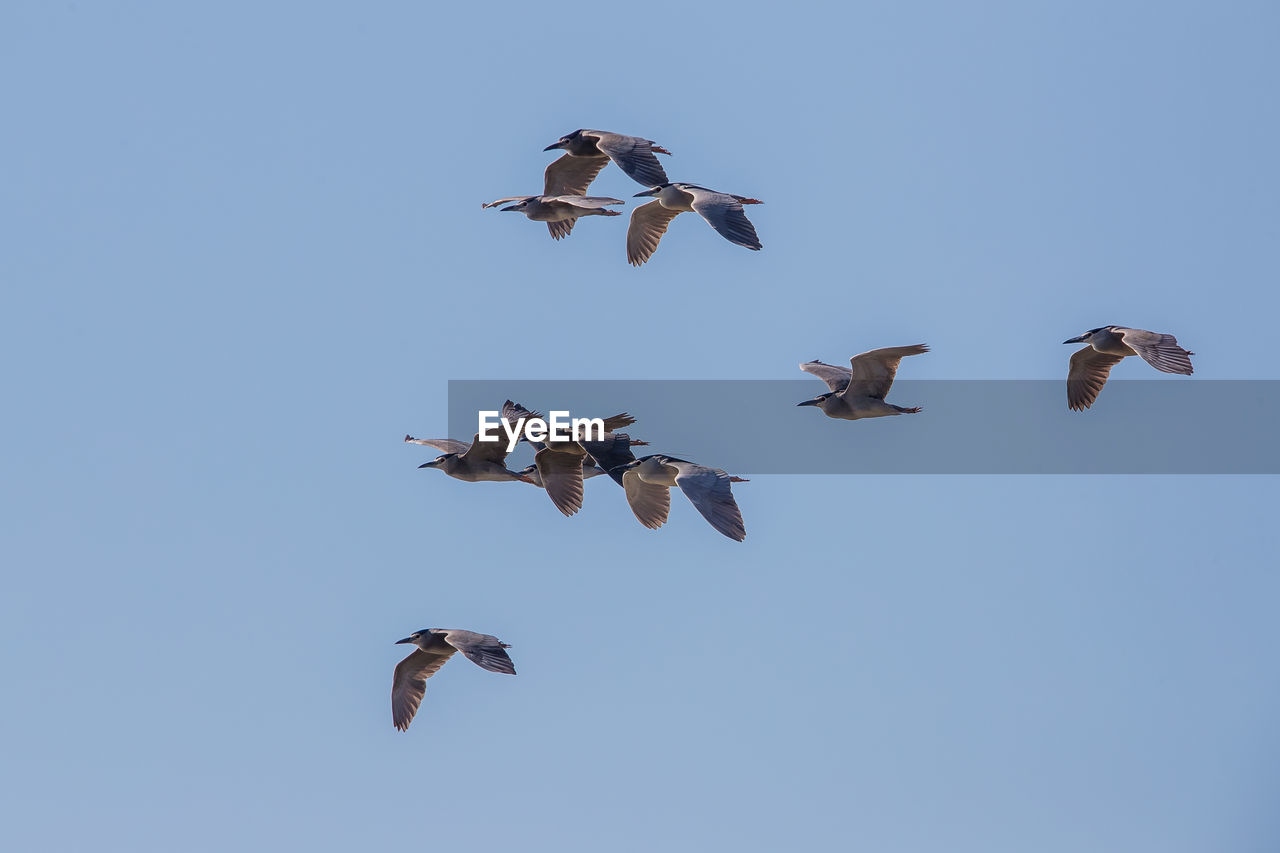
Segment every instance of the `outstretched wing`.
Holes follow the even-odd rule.
[[[1072,355],[1067,380],[1067,393],[1069,408],[1074,411],[1082,411],[1091,407],[1104,385],[1113,366],[1122,360],[1123,356],[1098,352],[1091,346],[1086,346]]]
[[[634,470],[629,470],[623,473],[622,482],[629,504],[635,516],[646,528],[657,529],[666,523],[669,514],[670,502],[670,491],[669,487],[644,482]]]
[[[481,442],[479,432],[474,437],[471,445],[463,455],[463,459],[469,462],[490,462],[504,464],[508,454],[506,438],[499,434],[495,440]]]
[[[849,383],[852,374],[849,368],[824,363],[817,360],[798,365],[801,370],[816,376],[825,382],[831,392],[842,392]]]
[[[621,485],[623,481],[621,472],[616,472],[612,470],[636,459],[631,449],[631,437],[626,433],[607,433],[601,441],[581,441],[580,443],[600,468]]]
[[[490,208],[510,202],[519,202],[528,201],[538,197],[535,196],[522,196],[518,197],[510,197],[499,199],[495,201],[483,204],[481,209]]]
[[[667,208],[655,200],[634,209],[631,217],[627,235],[627,257],[630,264],[639,266],[646,262],[656,250],[661,239],[672,219],[682,211]]]
[[[1189,375],[1194,372],[1189,356],[1194,354],[1179,346],[1176,339],[1173,335],[1126,328],[1118,331],[1124,343],[1134,350],[1145,361],[1162,372]]]
[[[706,520],[719,532],[737,542],[745,539],[745,526],[738,506],[732,494],[729,475],[724,471],[688,462],[671,460],[670,464],[678,469],[676,483]]]
[[[647,187],[668,183],[668,178],[662,165],[654,154],[654,144],[651,140],[602,131],[587,131],[590,135],[595,137],[598,148],[617,164],[630,178]]]
[[[457,440],[445,438],[443,439],[418,439],[406,434],[404,442],[433,447],[440,450],[445,453],[452,454],[461,454],[466,453],[469,447],[467,443]]]
[[[419,707],[425,692],[426,680],[441,668],[454,652],[453,648],[428,652],[417,649],[401,661],[394,670],[391,701],[395,728],[402,731],[407,729]]]
[[[842,395],[849,397],[862,396],[883,399],[890,389],[895,378],[901,359],[906,356],[922,354],[930,350],[926,344],[883,348],[862,353],[851,358],[851,380]]]
[[[450,629],[444,633],[445,640],[469,659],[486,670],[507,674],[516,674],[513,663],[505,650],[509,646],[492,636],[458,629]]]
[[[572,516],[581,509],[583,498],[583,462],[586,456],[585,451],[569,452],[564,449],[553,449],[544,447],[535,453],[535,463],[544,488],[555,506],[566,516]]]
[[[684,187],[685,191],[693,196],[692,206],[715,230],[732,243],[753,250],[760,250],[762,247],[753,225],[746,216],[742,205],[734,196],[697,187]]]
[[[544,173],[544,196],[559,196],[563,195],[584,196],[590,184],[609,161],[608,156],[576,156],[565,154],[548,165]]]

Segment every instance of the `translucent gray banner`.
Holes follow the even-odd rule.
[[[579,417],[604,417],[626,411],[638,420],[627,432],[651,443],[637,452],[665,453],[742,474],[1280,474],[1276,434],[1280,418],[1280,380],[1111,380],[1089,412],[1067,410],[1064,380],[898,380],[889,399],[901,406],[923,406],[922,413],[854,421],[828,419],[816,408],[795,405],[825,390],[820,381],[796,380],[451,380],[449,384],[449,437],[468,440],[477,432],[477,411],[498,409],[509,398],[545,415],[554,409]],[[523,463],[527,449],[511,461]]]

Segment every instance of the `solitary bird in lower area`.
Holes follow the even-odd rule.
[[[500,437],[497,441],[481,441],[478,432],[470,445],[454,439],[418,439],[406,434],[404,442],[428,446],[444,451],[443,455],[417,467],[439,469],[451,477],[469,482],[492,481],[510,481],[515,480],[532,483],[531,479],[523,474],[509,469],[505,465],[507,442]]]
[[[628,176],[644,186],[654,186],[669,181],[654,152],[670,155],[669,151],[652,141],[644,138],[598,130],[580,129],[567,134],[543,150],[564,150],[566,154],[548,165],[544,173],[545,195],[583,195],[592,181],[611,160]]]
[[[699,213],[715,230],[732,243],[755,251],[762,248],[754,227],[743,212],[743,205],[764,203],[756,199],[719,192],[688,183],[663,183],[638,194],[634,197],[656,197],[654,201],[633,209],[627,236],[627,255],[629,263],[639,267],[652,256],[672,219],[685,210]]]
[[[922,354],[929,351],[929,347],[925,344],[882,348],[852,356],[849,369],[815,360],[800,365],[800,369],[821,378],[831,390],[827,393],[797,404],[799,406],[817,406],[827,417],[852,420],[921,412],[921,407],[902,407],[887,403],[884,399],[893,384],[901,359],[906,356]]]
[[[511,647],[492,636],[459,629],[424,628],[395,643],[412,644],[418,648],[401,661],[394,670],[391,702],[395,729],[406,731],[420,705],[425,692],[426,680],[437,672],[456,651],[460,651],[469,659],[484,669],[494,672],[516,675],[515,668],[505,649]]]
[[[1178,345],[1173,335],[1111,325],[1093,329],[1062,343],[1067,344],[1085,342],[1089,345],[1075,352],[1071,358],[1067,382],[1068,409],[1082,411],[1091,407],[1107,380],[1112,367],[1128,356],[1137,355],[1161,372],[1189,375],[1194,371],[1189,357],[1195,354]]]
[[[733,496],[730,483],[748,481],[723,471],[665,455],[650,455],[622,465],[610,472],[619,471],[629,504],[638,520],[648,529],[660,528],[667,521],[670,505],[670,488],[678,485],[694,506],[717,531],[738,542],[746,538],[745,528],[740,511]]]
[[[607,206],[625,204],[622,200],[605,197],[589,197],[574,195],[545,195],[535,196],[508,197],[484,204],[481,208],[489,208],[509,202],[517,202],[501,209],[504,211],[522,212],[531,220],[545,222],[553,239],[558,240],[569,235],[577,219],[586,216],[621,216],[620,212],[608,210]]]

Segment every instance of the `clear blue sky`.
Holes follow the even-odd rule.
[[[714,534],[679,497],[667,529],[643,530],[609,482],[590,482],[584,512],[567,520],[527,486],[466,485],[426,470],[401,435],[443,432],[449,378],[798,378],[797,362],[924,340],[935,350],[912,362],[912,378],[1056,378],[1066,370],[1064,339],[1106,322],[1174,332],[1196,355],[1197,378],[1277,378],[1280,12],[1274,3],[479,4],[10,2],[0,10],[2,363],[5,371],[0,846],[10,850],[447,849],[463,851],[1271,851],[1278,848],[1277,480],[1265,477],[759,477],[737,489],[750,535],[741,546]],[[748,253],[682,216],[644,269],[624,263],[624,219],[585,220],[567,241],[481,202],[540,189],[545,145],[581,126],[645,135],[670,148],[669,175],[765,200],[750,212],[766,248]],[[387,696],[399,638],[422,626],[468,627],[508,640],[521,675],[497,677],[459,659],[438,674],[409,733],[392,730]],[[627,197],[639,188],[611,168],[592,190]],[[1148,377],[1144,364],[1122,364],[1116,376]]]

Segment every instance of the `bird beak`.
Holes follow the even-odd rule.
[[[813,399],[808,400],[795,404],[798,406],[819,406],[821,401],[818,397]]]
[[[434,462],[428,462],[422,464],[418,466],[419,469],[436,467]]]
[[[411,644],[415,641],[410,637],[399,640],[394,644]]]
[[[633,198],[634,197],[640,197],[655,196],[661,189],[655,186],[654,188],[634,194]]]
[[[514,211],[518,210],[518,205],[512,205],[499,209],[503,212]]]
[[[543,149],[545,153],[545,151],[550,151],[558,149],[563,148],[565,142],[559,141],[550,145]]]
[[[1084,334],[1079,336],[1069,339],[1063,342],[1063,344],[1069,344],[1073,343],[1082,342],[1088,338],[1088,334]]]

